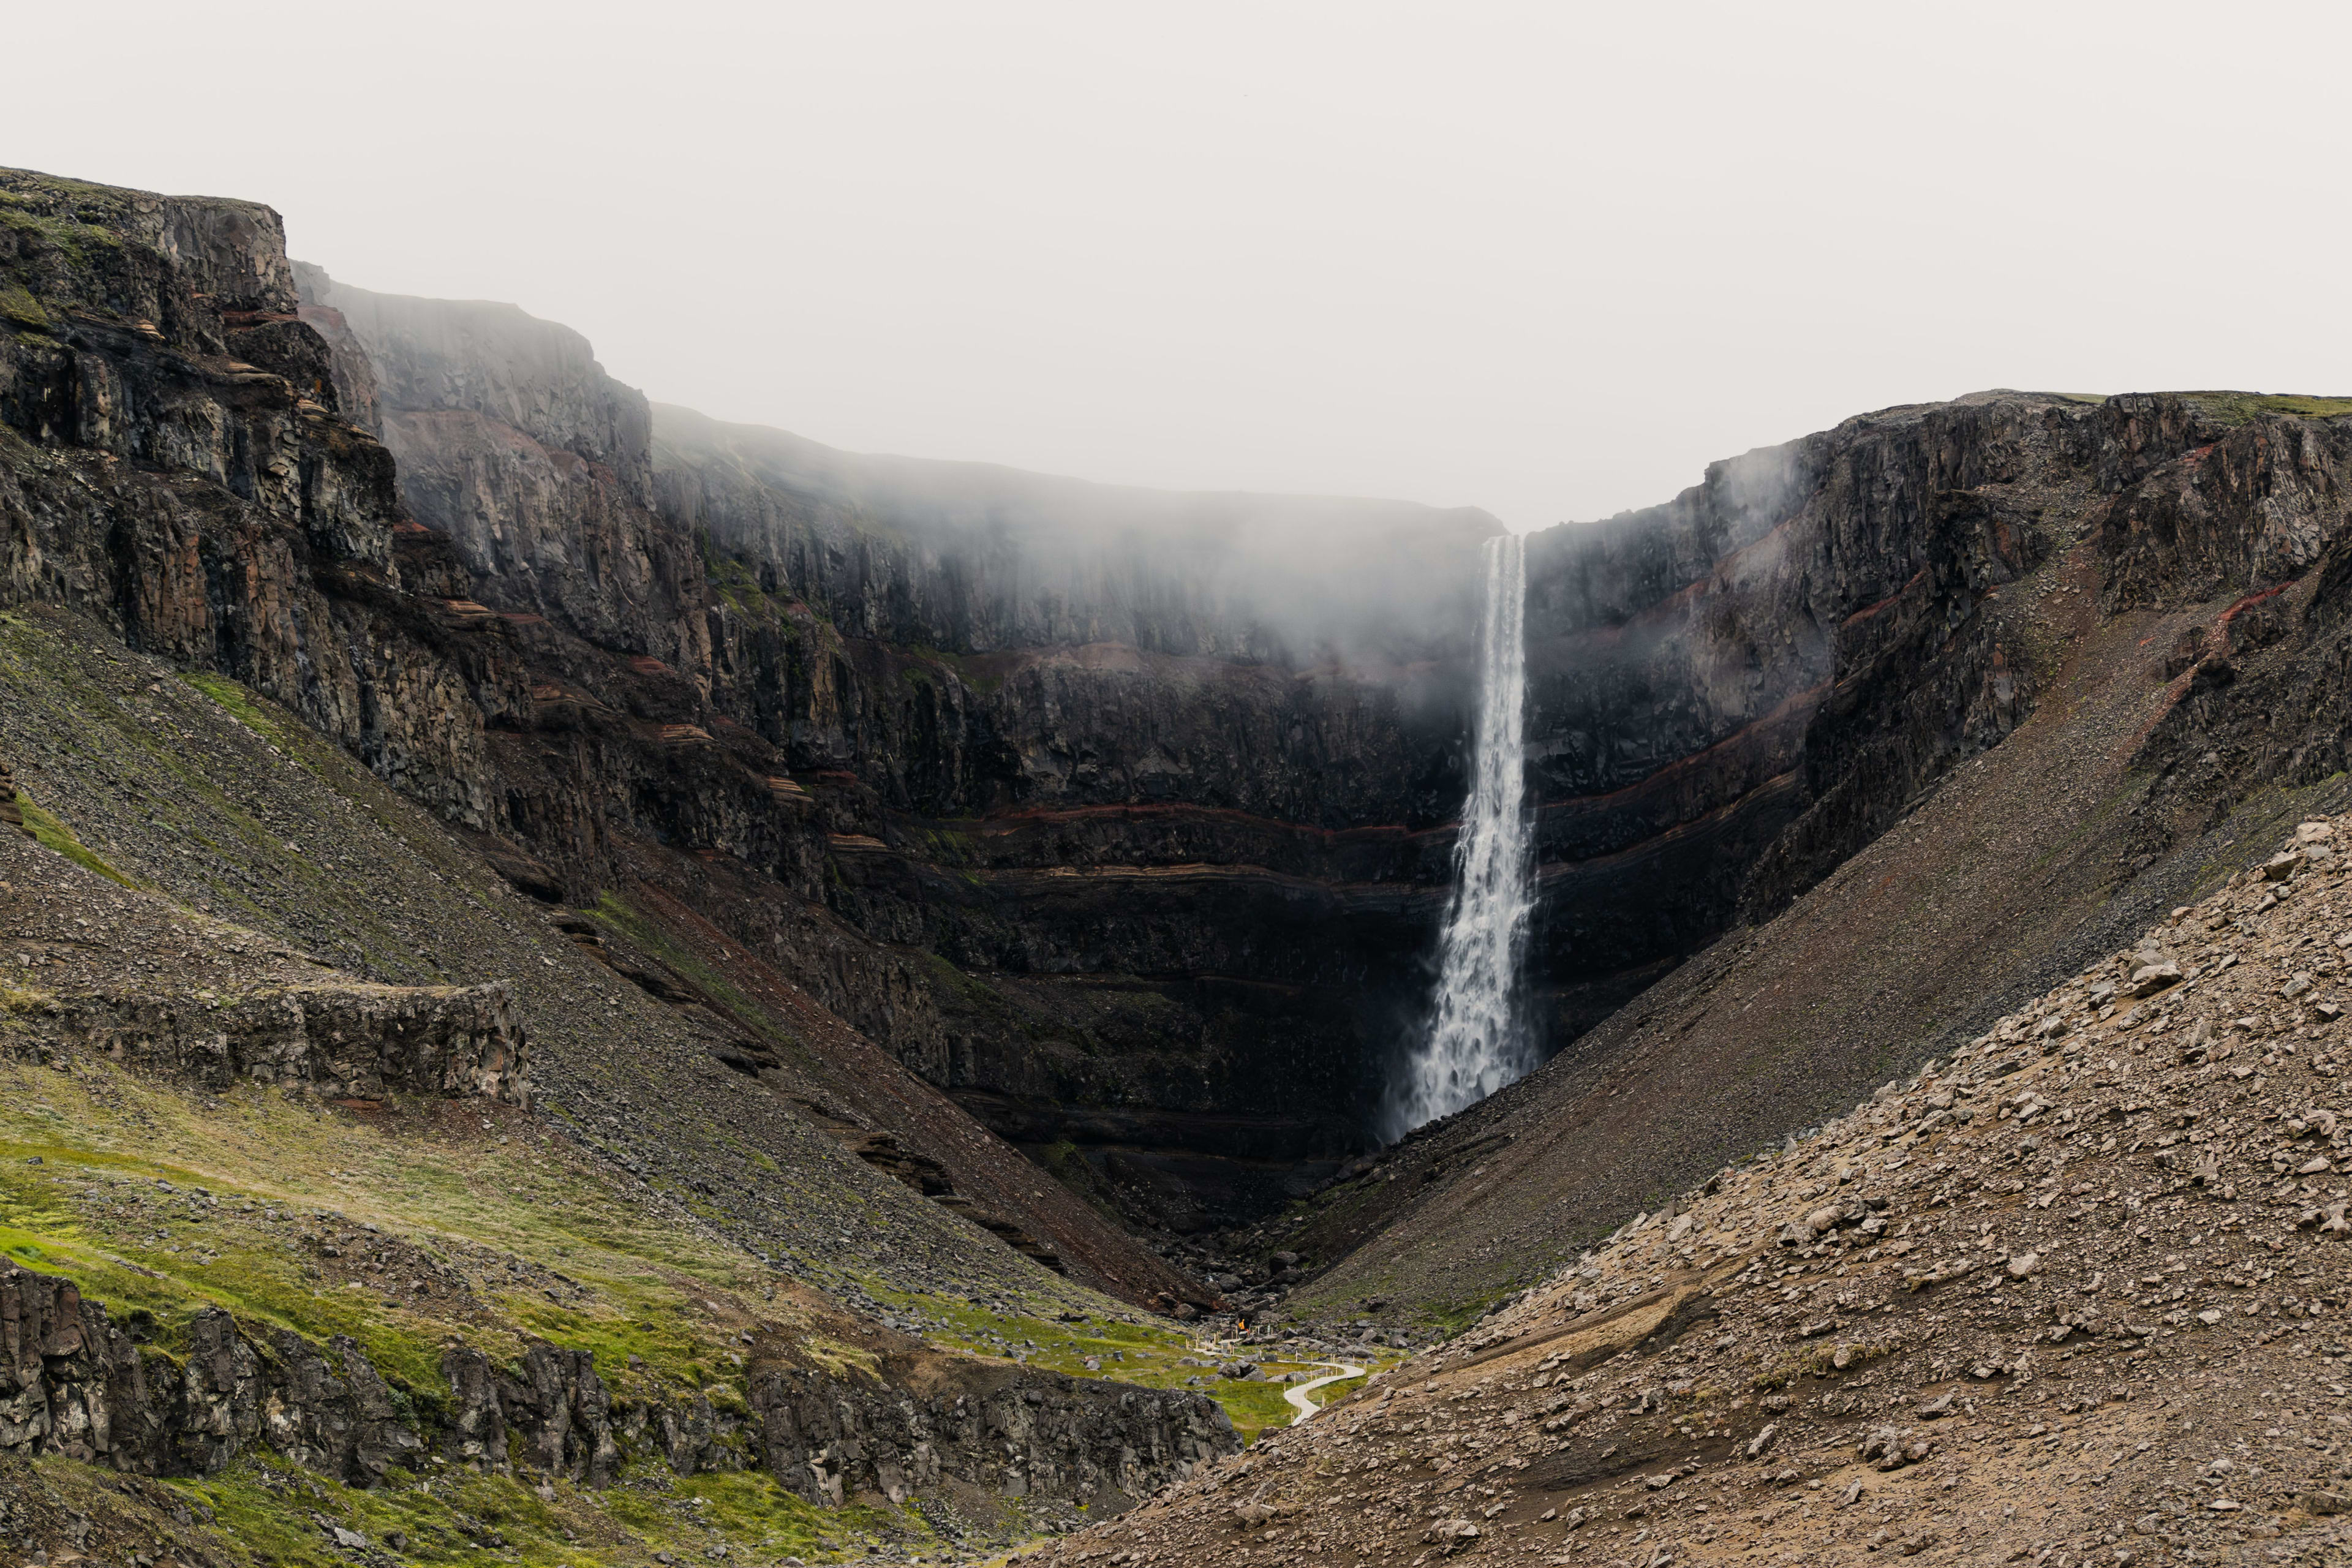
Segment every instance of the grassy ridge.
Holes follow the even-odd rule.
[[[98,1061],[55,1068],[0,1061],[0,1251],[22,1266],[71,1279],[119,1324],[151,1319],[150,1342],[167,1356],[185,1348],[187,1323],[204,1307],[226,1308],[250,1329],[278,1324],[317,1341],[348,1333],[419,1415],[440,1400],[440,1348],[457,1337],[509,1363],[529,1334],[590,1350],[616,1392],[703,1390],[719,1407],[740,1406],[733,1337],[747,1312],[789,1327],[799,1315],[751,1259],[620,1190],[597,1169],[518,1117],[483,1118],[476,1109],[409,1104],[384,1126],[250,1087],[199,1100]],[[638,1563],[656,1549],[700,1555],[718,1543],[823,1561],[862,1552],[878,1539],[928,1542],[932,1529],[914,1509],[815,1509],[756,1470],[676,1478],[654,1454],[635,1457],[614,1489],[593,1490],[427,1468],[366,1493],[255,1453],[213,1479],[166,1483],[187,1503],[214,1516],[208,1545],[236,1562],[347,1562],[309,1518],[313,1511],[378,1541],[397,1531],[415,1562],[479,1562],[495,1537],[506,1561]],[[373,1281],[357,1289],[305,1239],[331,1234],[369,1237],[465,1278],[468,1288],[420,1294]],[[99,1472],[51,1457],[21,1478],[89,1513]]]
[[[590,1351],[616,1396],[707,1397],[720,1412],[746,1413],[738,1332],[754,1321],[798,1333],[802,1358],[850,1376],[871,1356],[837,1340],[755,1260],[518,1112],[438,1102],[398,1102],[365,1117],[253,1086],[192,1095],[98,1059],[37,1066],[0,1049],[0,1252],[25,1267],[71,1279],[119,1324],[138,1321],[156,1352],[183,1353],[193,1316],[208,1306],[320,1341],[349,1334],[416,1415],[432,1415],[445,1398],[438,1358],[458,1338],[511,1366],[530,1336]],[[210,1513],[201,1544],[232,1562],[345,1562],[310,1517],[315,1513],[378,1542],[398,1531],[405,1558],[424,1563],[640,1563],[654,1550],[700,1557],[713,1546],[824,1562],[861,1554],[885,1540],[918,1548],[940,1537],[919,1507],[815,1509],[754,1469],[677,1478],[652,1450],[631,1456],[619,1486],[599,1490],[454,1472],[432,1461],[370,1493],[254,1452],[212,1479],[165,1483],[184,1507]],[[1215,1351],[1171,1328],[1100,1314],[1077,1322],[898,1292],[890,1304],[924,1324],[934,1346],[1154,1387],[1198,1387],[1218,1400],[1246,1439],[1292,1418],[1279,1383],[1217,1376]],[[93,1492],[100,1473],[59,1458],[0,1470],[82,1511],[126,1505]],[[29,1014],[0,1012],[0,1047],[30,1029]],[[1265,1376],[1316,1371],[1311,1363],[1264,1362]],[[177,1528],[157,1514],[139,1529]]]

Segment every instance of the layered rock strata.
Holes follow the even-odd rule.
[[[0,593],[66,604],[110,624],[133,647],[234,676],[275,697],[461,824],[488,826],[494,795],[482,743],[485,668],[464,670],[449,657],[431,594],[448,591],[432,550],[398,542],[402,514],[388,452],[339,416],[326,345],[297,319],[298,300],[277,215],[254,204],[161,197],[0,170],[0,265],[10,279],[0,350],[0,512],[7,521]]]
[[[1207,567],[1157,616],[1137,574],[1153,566],[1067,524],[1046,482],[871,459],[662,407],[652,417],[656,522],[701,539],[716,563],[710,700],[769,740],[827,832],[827,908],[875,940],[944,956],[968,977],[955,988],[877,954],[889,985],[845,984],[822,963],[794,973],[1003,1134],[1035,1148],[1073,1142],[1153,1215],[1246,1212],[1234,1161],[1326,1172],[1353,1143],[1398,1043],[1418,1027],[1449,858],[1466,700],[1458,653],[1475,606],[1456,592],[1443,625],[1426,611],[1305,687],[1262,623],[1234,619]],[[1705,482],[1665,506],[1530,540],[1530,747],[1539,800],[1540,905],[1530,971],[1547,1049],[1570,1043],[1721,931],[1772,916],[1879,835],[1951,770],[1994,749],[2035,709],[2063,648],[2034,638],[2002,599],[2100,528],[2109,510],[2171,516],[2155,497],[2206,483],[2198,451],[2301,447],[2282,482],[2309,491],[2330,439],[2297,408],[2167,396],[2095,400],[1992,393],[1949,405],[1890,410],[1711,468]],[[2325,506],[2294,500],[2276,543],[2207,552],[2252,586],[2307,563]],[[1315,777],[1294,767],[1251,693],[1286,687],[1292,733],[1360,735]],[[738,631],[781,600],[778,635],[827,658],[761,659]],[[1009,591],[1041,544],[1070,587],[1050,602]],[[498,511],[562,533],[527,486],[506,483]],[[875,707],[877,679],[902,682],[910,700]],[[2186,510],[2213,519],[2242,502],[2195,500]]]
[[[504,620],[540,670],[532,714],[490,738],[508,768],[514,831],[545,868],[524,878],[562,887],[613,875],[615,822],[666,843],[727,855],[774,878],[784,897],[716,910],[740,939],[1002,1134],[1033,1147],[1081,1144],[1147,1216],[1244,1214],[1357,1149],[1387,1039],[1419,1004],[1414,962],[1442,895],[1453,757],[1462,692],[1443,652],[1471,609],[1463,567],[1490,520],[1374,503],[1151,495],[971,467],[862,458],[663,407],[601,376],[578,335],[511,309],[381,297],[305,269],[306,310],[376,393],[406,502],[467,562],[472,600]],[[1325,549],[1351,527],[1377,531],[1384,551]],[[659,749],[633,756],[615,749],[633,728]]]

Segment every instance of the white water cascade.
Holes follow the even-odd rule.
[[[1392,1141],[1423,1123],[1468,1106],[1517,1079],[1536,1065],[1518,1005],[1518,979],[1533,902],[1532,819],[1525,808],[1523,718],[1526,684],[1524,635],[1524,539],[1506,533],[1485,543],[1486,594],[1480,637],[1479,696],[1473,784],[1454,850],[1454,884],[1441,942],[1441,973],[1430,1026],[1383,1106],[1383,1134]]]

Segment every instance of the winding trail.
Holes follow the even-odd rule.
[[[1332,1362],[1318,1362],[1311,1364],[1336,1369],[1331,1374],[1287,1388],[1284,1394],[1285,1400],[1298,1411],[1290,1425],[1301,1425],[1322,1408],[1309,1400],[1308,1394],[1328,1384],[1366,1375],[1367,1368],[1361,1365]]]

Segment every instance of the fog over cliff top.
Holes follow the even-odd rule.
[[[2343,388],[2352,315],[2180,308],[2185,282],[2245,276],[2252,214],[2293,216],[2285,265],[2342,250],[2352,211],[2312,197],[2309,150],[2334,147],[2352,9],[2287,0],[2235,26],[2177,0],[2062,6],[1983,0],[1958,27],[1943,11],[1826,0],[1799,7],[1328,5],[824,5],[688,0],[660,12],[453,3],[309,12],[298,28],[250,0],[194,9],[125,0],[100,114],[73,70],[20,70],[0,100],[6,159],[147,190],[234,192],[282,211],[294,247],[388,290],[433,298],[518,300],[586,333],[614,374],[657,399],[860,450],[936,454],[1168,489],[1388,495],[1486,507],[1518,531],[1647,504],[1685,486],[1711,458],[1831,426],[1854,409],[1946,399],[1976,386]],[[25,61],[81,59],[91,41],[79,6],[13,6],[7,42]],[[266,88],[207,98],[202,135],[188,133],[190,81],[250,82],[260,37],[270,40]]]
[[[1498,519],[1476,508],[1436,509],[1411,502],[1360,498],[1155,490],[1023,471],[1003,466],[846,452],[781,430],[718,422],[688,409],[653,405],[656,461],[665,498],[683,498],[686,487],[667,480],[691,473],[704,484],[756,482],[843,526],[892,532],[925,552],[962,556],[977,571],[996,570],[1062,585],[1079,597],[1113,562],[1139,563],[1201,610],[1234,622],[1257,621],[1279,635],[1291,657],[1402,655],[1411,643],[1446,637],[1461,628],[1478,542],[1504,530]]]
[[[607,374],[583,334],[504,302],[427,300],[361,289],[300,261],[295,266],[306,302],[332,310],[370,352],[389,446],[403,452],[402,416],[488,415],[547,445],[610,468],[637,500],[706,531],[716,547],[804,591],[824,582],[898,576],[906,619],[854,628],[975,652],[1044,643],[1124,642],[1150,650],[1310,665],[1331,659],[1373,668],[1415,662],[1455,644],[1475,623],[1480,542],[1504,530],[1486,510],[1368,498],[1155,489],[1028,472],[1006,466],[849,452],[782,430],[717,421],[688,408],[655,404]],[[427,510],[462,532],[459,498]],[[859,592],[862,616],[872,617],[876,597]]]

